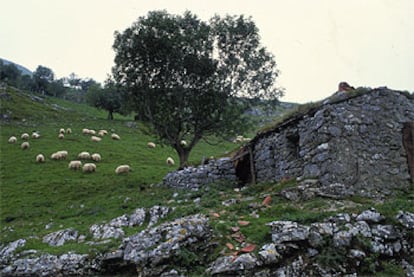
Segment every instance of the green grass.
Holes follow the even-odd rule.
[[[48,233],[64,228],[72,227],[82,232],[87,232],[87,228],[92,224],[113,218],[132,211],[138,207],[150,207],[154,205],[165,205],[172,193],[170,189],[159,187],[151,187],[151,184],[159,183],[168,172],[177,169],[166,165],[165,160],[169,155],[178,161],[175,151],[170,147],[159,145],[154,149],[149,149],[146,145],[148,141],[156,141],[155,137],[148,136],[142,124],[134,122],[134,127],[128,127],[128,118],[119,116],[113,121],[106,120],[106,113],[87,106],[52,98],[45,98],[43,103],[32,100],[28,95],[11,88],[8,92],[12,99],[1,101],[1,113],[7,113],[13,119],[9,122],[2,122],[1,129],[0,164],[1,178],[1,242],[8,242],[23,237],[36,236],[40,237]],[[70,160],[76,159],[80,151],[97,152],[101,154],[103,160],[98,163],[96,172],[90,174],[69,170],[67,166]],[[196,146],[190,157],[190,163],[198,163],[204,156],[220,156],[234,148],[234,144],[224,142],[214,146],[202,143]],[[99,143],[90,141],[90,137],[81,133],[82,128],[103,129],[120,134],[121,140],[115,141],[106,135]],[[41,139],[29,139],[30,145],[29,150],[22,150],[20,135],[24,132],[30,133],[35,130],[41,133]],[[50,154],[60,150],[66,150],[70,153],[66,160],[56,161],[50,159]],[[129,164],[133,171],[127,175],[116,175],[114,171],[119,164]],[[72,128],[72,134],[66,134],[63,140],[57,139],[59,128]],[[35,163],[35,156],[40,153],[45,154],[46,162],[41,164]],[[8,138],[13,135],[18,138],[17,144],[8,144]],[[45,225],[54,222],[51,229],[46,230]]]

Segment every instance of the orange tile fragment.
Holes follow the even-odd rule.
[[[238,223],[240,226],[246,226],[250,224],[250,222],[249,221],[239,220]]]
[[[271,196],[267,196],[267,198],[266,196],[262,203],[262,205],[266,206],[268,207],[272,201],[272,200]]]
[[[251,252],[255,250],[256,246],[257,245],[251,244],[247,244],[246,246],[241,249],[240,250],[240,251],[248,253],[249,252]]]

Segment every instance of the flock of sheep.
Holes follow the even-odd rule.
[[[68,168],[72,170],[81,170],[86,173],[96,172],[96,163],[101,161],[102,157],[99,153],[95,153],[91,154],[88,152],[84,151],[79,153],[76,160],[71,160],[68,165]],[[109,133],[105,130],[100,130],[97,134],[95,130],[83,128],[82,133],[84,135],[91,135],[91,141],[96,142],[100,142],[104,136],[105,136]],[[55,160],[65,160],[68,156],[68,151],[62,150],[51,154],[50,159]],[[131,166],[126,164],[116,166],[115,172],[117,175],[122,174],[128,174],[131,170]],[[28,141],[30,137],[28,133],[24,133],[20,136],[23,141],[21,144],[21,149],[25,150],[30,148],[30,143]],[[71,134],[72,132],[71,128],[66,128],[68,129],[61,128],[58,133],[58,139],[64,139],[66,134]],[[38,163],[44,163],[46,160],[44,155],[40,153],[36,155],[35,161]],[[167,165],[175,165],[173,158],[169,157],[165,160]],[[41,137],[38,132],[34,131],[31,136],[32,139],[38,139]],[[121,139],[119,135],[113,132],[110,137],[114,140],[119,140]],[[11,136],[8,140],[9,143],[13,144],[17,142],[17,137]],[[155,148],[156,144],[152,142],[148,142],[147,145],[148,148]],[[182,144],[186,143],[184,140]],[[83,160],[86,163],[82,163]]]

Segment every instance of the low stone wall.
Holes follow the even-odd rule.
[[[237,178],[235,174],[234,164],[230,158],[222,158],[217,160],[210,160],[207,164],[196,167],[189,167],[182,170],[171,172],[166,175],[163,180],[163,184],[170,187],[186,189],[198,189],[202,186],[211,183],[225,180],[232,181],[236,182]]]

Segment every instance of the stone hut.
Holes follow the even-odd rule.
[[[407,188],[414,179],[414,96],[408,93],[382,88],[370,90],[362,89],[336,94],[322,102],[312,106],[304,112],[300,112],[268,130],[264,132],[259,133],[236,159],[236,172],[244,171],[243,177],[247,181],[279,181],[292,178],[317,178],[323,186],[338,183],[351,187],[358,193],[367,190],[385,192],[395,189]]]
[[[303,106],[296,112],[271,128],[261,132],[252,140],[232,157],[234,167],[229,166],[229,160],[219,162],[227,167],[222,169],[216,164],[210,167],[203,166],[195,169],[170,173],[164,180],[165,185],[182,187],[185,182],[187,187],[194,188],[219,179],[222,174],[225,180],[238,179],[239,183],[269,182],[295,178],[304,179],[318,179],[321,186],[340,184],[356,193],[375,192],[386,194],[394,189],[407,189],[414,180],[414,95],[404,92],[391,90],[386,88],[358,89],[350,91],[340,91],[323,101]],[[214,173],[212,178],[210,171]]]

